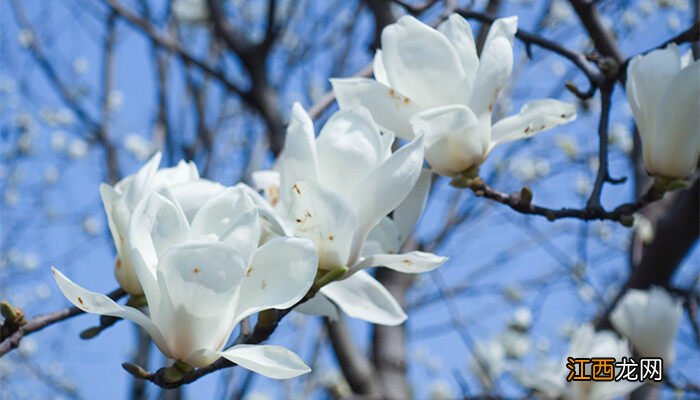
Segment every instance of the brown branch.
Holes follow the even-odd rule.
[[[29,321],[0,342],[0,357],[18,347],[22,338],[33,333],[43,329],[51,325],[84,313],[84,312],[76,307],[71,307],[48,314],[36,317]],[[127,295],[122,289],[116,289],[107,295],[115,301]]]
[[[340,368],[350,387],[355,394],[366,396],[377,396],[377,384],[372,366],[364,355],[360,354],[354,345],[353,340],[347,329],[345,322],[342,318],[336,321],[332,321],[326,318],[324,320],[330,341]]]

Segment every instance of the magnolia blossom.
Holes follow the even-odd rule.
[[[161,154],[157,153],[140,169],[135,174],[125,177],[113,187],[103,183],[100,187],[100,191],[108,222],[117,253],[117,257],[115,261],[115,276],[122,288],[131,295],[142,295],[143,291],[137,277],[128,253],[127,238],[127,231],[132,212],[138,202],[154,191],[171,186],[176,194],[188,193],[186,203],[188,209],[196,208],[213,195],[224,189],[220,184],[199,178],[198,172],[193,162],[187,163],[182,161],[176,166],[171,168],[157,169],[161,159]],[[184,191],[177,187],[187,182],[196,182],[196,189]]]
[[[295,103],[287,134],[286,145],[278,161],[278,173],[270,171],[259,172],[254,175],[257,186],[263,188],[281,216],[285,218],[295,234],[313,240],[319,256],[319,270],[327,271],[346,266],[349,270],[343,280],[323,287],[320,295],[301,306],[302,311],[330,314],[336,308],[327,300],[330,299],[348,314],[376,323],[395,325],[404,321],[406,316],[396,301],[383,286],[370,275],[360,270],[374,266],[382,266],[404,272],[414,273],[432,270],[445,262],[446,258],[418,251],[398,255],[399,246],[415,223],[423,207],[430,175],[421,172],[422,156],[422,138],[418,137],[392,154],[390,149],[395,138],[391,132],[381,134],[368,111],[359,107],[339,111],[331,117],[315,139],[312,121],[300,105]],[[372,247],[367,239],[391,223],[396,234],[391,244]],[[384,218],[394,210],[398,211],[393,220]],[[396,217],[410,213],[410,218]]]
[[[620,301],[612,312],[610,318],[612,324],[618,332],[629,339],[631,343],[639,354],[644,357],[662,357],[666,367],[670,366],[675,359],[675,353],[674,344],[679,327],[683,312],[681,302],[675,299],[662,288],[655,287],[647,291],[630,289]]]
[[[53,269],[55,278],[63,294],[77,307],[86,312],[129,319],[144,328],[166,356],[196,367],[204,367],[222,357],[260,374],[279,379],[292,378],[310,370],[297,355],[282,347],[270,345],[238,345],[222,350],[235,327],[243,318],[265,309],[286,309],[301,300],[313,283],[316,273],[317,257],[312,242],[307,239],[280,237],[271,240],[260,247],[261,231],[258,209],[251,207],[251,200],[241,187],[225,190],[205,203],[190,220],[178,200],[168,191],[153,193],[137,205],[130,224],[128,236],[135,272],[149,305],[149,316],[134,308],[122,306],[103,295],[85,290],[69,280],[57,270]]]
[[[696,169],[700,155],[700,78],[700,61],[690,62],[690,57],[682,57],[676,45],[672,43],[664,49],[656,50],[644,55],[634,57],[630,62],[627,71],[626,93],[639,130],[643,151],[643,159],[647,172],[652,175],[668,178],[685,178]]]
[[[637,388],[642,383],[624,380],[616,381],[577,381],[567,382],[566,379],[570,372],[566,366],[568,357],[577,358],[610,357],[620,361],[624,357],[631,358],[628,342],[611,331],[596,331],[592,325],[587,324],[578,328],[572,337],[570,345],[563,360],[557,363],[547,362],[540,373],[524,378],[521,373],[519,379],[523,385],[551,397],[578,400],[609,400],[622,397]],[[590,363],[586,368],[586,375],[591,376]]]
[[[480,57],[477,55],[476,46],[470,26],[460,15],[453,14],[435,30],[409,15],[382,30],[382,49],[377,51],[374,61],[375,80],[363,78],[333,79],[332,84],[341,109],[362,105],[368,108],[382,129],[392,131],[401,138],[409,139],[418,134],[425,134],[425,158],[436,173],[453,177],[479,166],[496,145],[529,136],[575,119],[575,109],[573,105],[552,99],[535,100],[524,105],[519,113],[492,124],[492,113],[498,95],[508,83],[513,65],[513,41],[517,26],[517,17],[497,19],[491,26]]]

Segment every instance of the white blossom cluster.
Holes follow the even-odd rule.
[[[575,119],[575,106],[551,98],[527,102],[517,114],[493,122],[495,101],[509,81],[513,66],[513,42],[517,27],[517,17],[498,19],[492,24],[480,56],[469,24],[459,15],[451,15],[436,30],[407,15],[384,29],[374,61],[374,79],[356,78],[331,80],[340,108],[316,135],[312,120],[300,104],[294,104],[285,147],[273,169],[253,173],[254,189],[241,183],[229,188],[201,177],[193,162],[159,169],[161,154],[157,153],[137,172],[112,186],[102,184],[100,191],[116,249],[115,274],[122,288],[133,297],[145,296],[148,312],[119,304],[104,295],[84,290],[53,268],[54,277],[66,298],[83,311],[128,319],[143,327],[166,356],[192,367],[205,367],[221,357],[268,377],[286,379],[308,372],[310,368],[292,351],[276,345],[227,345],[234,329],[244,318],[266,310],[294,308],[300,312],[337,318],[340,312],[377,324],[397,325],[408,318],[396,299],[364,269],[381,266],[405,273],[423,273],[441,266],[447,258],[418,251],[400,253],[423,209],[433,173],[455,178],[475,172],[497,145],[531,136]],[[700,113],[686,111],[699,109],[700,63],[683,60],[674,46],[631,60],[626,88],[643,139],[645,164],[649,173],[666,178],[685,178],[696,169],[700,144]],[[476,350],[475,367],[487,376],[502,370],[490,360],[521,356],[531,344],[526,336],[532,317],[527,310],[517,313],[503,337]],[[612,319],[640,352],[646,344],[670,343],[640,336],[637,304],[644,301],[635,294]],[[141,157],[149,156],[151,148],[133,136],[126,145]],[[203,17],[195,2],[181,1],[178,12]],[[535,170],[526,177],[548,173],[548,164]],[[400,147],[396,137],[406,141]]]

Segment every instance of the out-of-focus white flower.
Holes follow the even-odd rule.
[[[18,148],[19,152],[26,155],[31,153],[33,149],[34,135],[32,131],[25,131],[20,134],[18,138]]]
[[[149,305],[150,317],[131,307],[123,307],[102,294],[90,292],[76,285],[54,268],[54,276],[65,297],[83,311],[129,319],[143,327],[166,356],[196,367],[204,367],[223,357],[243,367],[272,378],[285,379],[307,373],[309,369],[297,355],[280,346],[237,345],[222,351],[235,327],[243,318],[266,309],[285,309],[297,303],[309,290],[316,274],[317,258],[312,242],[306,239],[279,237],[259,246],[262,232],[258,209],[248,207],[248,199],[242,189],[234,187],[223,191],[200,207],[190,221],[187,217],[184,203],[192,200],[190,195],[178,201],[172,190],[152,194],[140,201],[133,212],[128,235],[134,270]]]
[[[579,286],[578,290],[578,294],[580,299],[585,302],[592,302],[595,297],[596,292],[595,291],[593,287],[589,285],[584,283]]]
[[[84,157],[87,153],[89,149],[88,144],[84,141],[80,139],[74,139],[70,144],[67,150],[68,156],[73,159],[79,159]]]
[[[64,126],[72,124],[75,120],[75,116],[73,112],[69,109],[64,107],[58,110],[54,115],[54,117],[56,124]]]
[[[639,8],[642,13],[646,16],[647,16],[651,15],[654,11],[655,6],[653,2],[650,0],[642,0],[640,1],[639,2]]]
[[[470,368],[477,376],[482,384],[486,388],[491,388],[496,379],[500,376],[504,369],[505,365],[505,358],[506,354],[504,349],[500,342],[494,341],[481,342],[477,343],[473,350],[473,357],[470,361]]]
[[[533,319],[532,313],[529,308],[525,307],[518,307],[511,317],[508,323],[509,326],[517,330],[521,331],[525,331],[529,330],[532,325]]]
[[[515,284],[511,284],[504,288],[504,295],[508,301],[515,303],[520,303],[523,299],[523,289],[519,285]]]
[[[570,20],[573,16],[573,12],[568,2],[561,0],[554,0],[551,4],[549,11],[547,15],[546,21],[548,25],[554,25],[564,23]]]
[[[179,21],[187,23],[199,23],[206,22],[209,17],[209,11],[206,0],[174,0],[172,3],[172,10],[173,14]]]
[[[18,34],[18,41],[21,46],[25,48],[29,47],[33,44],[35,39],[33,34],[31,30],[25,28],[21,28]]]
[[[560,396],[565,388],[565,378],[564,371],[565,365],[561,361],[549,360],[542,360],[533,367],[529,366],[516,369],[514,374],[517,380],[525,387],[533,390],[537,393],[552,399]]]
[[[588,195],[592,187],[592,183],[590,179],[587,175],[582,174],[578,174],[575,181],[575,190],[580,196],[584,196]]]
[[[628,28],[634,28],[635,26],[639,24],[640,20],[639,15],[633,10],[626,10],[622,15],[621,20],[624,25]]]
[[[67,134],[63,131],[53,131],[51,134],[50,145],[53,151],[59,152],[64,150],[67,142]]]
[[[576,141],[573,137],[569,136],[557,136],[556,143],[559,147],[569,159],[574,160],[578,157],[578,145]]]
[[[632,136],[632,134],[625,124],[618,123],[614,123],[610,131],[610,142],[614,144],[622,151],[626,154],[631,154],[633,148],[634,142]]]
[[[83,221],[83,229],[88,235],[92,236],[96,236],[100,234],[101,228],[101,224],[99,218],[96,216],[92,215],[87,217]]]
[[[39,259],[37,255],[33,253],[27,253],[23,256],[22,261],[22,266],[25,270],[30,271],[36,270],[39,265]]]
[[[530,182],[547,175],[550,171],[550,167],[549,163],[546,159],[527,157],[518,157],[510,160],[509,164],[509,168],[512,174],[516,176],[520,179],[526,182]]]
[[[89,68],[89,63],[87,59],[84,57],[78,57],[73,61],[72,65],[74,73],[81,75],[87,72],[88,66]]]
[[[668,292],[661,288],[655,287],[648,290],[629,289],[613,310],[610,316],[611,323],[619,333],[628,338],[641,357],[663,357],[665,368],[670,367],[675,359],[675,341],[683,312],[681,302],[673,298]]]
[[[429,391],[431,400],[450,400],[455,398],[455,394],[452,388],[446,381],[442,380],[435,380],[430,383]]]
[[[521,358],[527,354],[532,346],[532,342],[529,335],[527,333],[520,330],[508,329],[498,337],[498,341],[504,350],[506,355],[511,358],[517,359]]]
[[[647,244],[651,243],[654,239],[655,235],[655,230],[652,222],[648,219],[641,213],[634,213],[634,222],[632,228],[639,238],[643,243]]]
[[[677,31],[680,29],[681,25],[681,21],[680,17],[676,14],[669,14],[667,18],[667,22],[669,29],[673,31]]]
[[[623,357],[631,358],[631,354],[627,341],[621,338],[611,331],[595,331],[593,327],[587,324],[580,327],[572,339],[567,355],[574,358],[589,358],[602,356],[614,358],[621,361]],[[577,400],[607,400],[624,396],[639,386],[642,382],[636,382],[621,380],[619,381],[577,381],[571,382],[567,385],[564,397]]]
[[[567,68],[565,63],[560,60],[556,60],[552,62],[551,67],[553,73],[558,77],[562,77],[566,74]]]
[[[39,347],[39,345],[37,341],[31,337],[24,337],[19,344],[18,350],[23,357],[29,357],[35,354]]]
[[[312,121],[298,102],[293,108],[293,114],[287,133],[286,145],[278,161],[279,179],[269,172],[255,184],[262,189],[267,184],[279,181],[279,198],[276,209],[287,221],[297,235],[314,240],[319,257],[319,269],[325,272],[346,266],[349,270],[343,279],[324,286],[318,295],[298,308],[301,312],[337,316],[335,304],[351,316],[386,325],[395,325],[404,321],[407,317],[398,303],[378,281],[361,269],[379,265],[410,274],[431,270],[445,262],[446,258],[416,251],[405,254],[396,254],[406,224],[412,228],[423,206],[429,174],[422,173],[422,137],[418,137],[392,154],[390,149],[395,137],[390,133],[380,134],[369,112],[361,107],[341,110],[330,118],[316,139]],[[391,243],[386,243],[377,237],[384,228],[393,231]],[[384,218],[394,210],[405,211],[406,217]],[[372,242],[382,242],[371,248],[377,252],[367,250]]]
[[[5,188],[4,197],[4,201],[6,205],[12,207],[16,206],[19,202],[20,197],[19,192],[14,188],[10,187],[6,189]]]
[[[50,286],[46,283],[39,283],[35,288],[35,293],[38,299],[43,300],[45,300],[51,297],[51,293],[52,293]]]
[[[137,160],[142,161],[146,159],[153,153],[154,149],[152,143],[139,135],[134,133],[129,133],[125,138],[124,142],[124,146],[128,152],[130,152]]]
[[[421,133],[425,135],[425,158],[435,172],[445,176],[455,177],[479,166],[496,145],[524,138],[573,120],[576,114],[575,106],[553,99],[535,100],[524,105],[519,113],[492,124],[492,113],[498,95],[509,82],[513,64],[513,41],[517,26],[517,17],[497,19],[491,26],[480,57],[477,55],[475,42],[469,24],[459,15],[453,14],[435,30],[410,16],[401,17],[398,22],[387,26],[382,33],[382,49],[376,53],[374,61],[375,80],[363,78],[332,79],[332,84],[341,110],[361,105],[368,108],[379,126],[407,140]]]
[[[630,61],[627,71],[626,93],[638,127],[643,149],[643,159],[646,170],[651,175],[669,178],[685,178],[695,170],[700,156],[700,113],[696,111],[700,109],[700,61],[695,61],[685,65],[686,61],[674,43],[663,49],[653,51],[645,55],[635,57]]]
[[[48,167],[47,168],[44,172],[43,178],[45,183],[49,185],[52,185],[58,182],[59,176],[59,172],[57,168],[52,165]]]
[[[124,97],[122,92],[116,89],[112,89],[108,94],[107,99],[107,107],[110,111],[114,111],[120,108],[123,103]]]

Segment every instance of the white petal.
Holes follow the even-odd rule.
[[[134,211],[129,227],[128,239],[131,259],[140,283],[149,302],[159,297],[159,291],[156,281],[156,271],[159,258],[165,250],[186,240],[189,226],[184,215],[177,205],[158,193],[153,193],[139,203]],[[151,312],[158,307],[158,301],[151,305]]]
[[[393,219],[397,227],[400,234],[400,241],[402,245],[409,237],[425,206],[430,190],[432,175],[431,170],[423,169],[418,180],[411,191],[403,202],[394,210]]]
[[[360,183],[351,198],[351,203],[357,214],[357,225],[353,239],[349,262],[352,266],[359,255],[364,242],[372,228],[380,222],[387,214],[395,209],[406,197],[416,183],[420,175],[423,162],[423,136],[421,135],[398,150],[382,163],[368,176]]]
[[[700,145],[700,61],[695,61],[675,76],[670,83],[661,101],[656,124],[651,143],[647,142],[642,145],[648,148],[643,153],[649,157],[644,159],[648,172],[666,177],[686,178],[697,168]]]
[[[290,194],[288,192],[295,183],[303,179],[318,180],[318,173],[316,147],[313,123],[307,113],[299,103],[295,103],[293,107],[291,120],[287,129],[287,134],[284,148],[278,160],[278,170],[280,171],[281,191],[281,199],[284,203]]]
[[[243,260],[246,265],[251,262],[260,242],[261,236],[261,219],[259,216],[259,210],[254,209],[237,218],[226,232],[222,234],[219,241],[227,244],[234,248]]]
[[[427,253],[418,251],[413,251],[405,254],[378,254],[366,258],[356,266],[351,269],[350,273],[355,271],[371,267],[384,267],[404,273],[419,273],[431,271],[440,266],[448,260],[448,258],[435,255],[431,253]]]
[[[278,171],[272,170],[260,170],[258,171],[254,171],[251,175],[251,180],[254,188],[259,191],[262,191],[267,200],[273,205],[277,203],[275,197],[278,197],[280,184],[280,175]]]
[[[313,243],[309,239],[291,238],[275,238],[263,245],[255,254],[251,264],[246,269],[241,288],[241,293],[236,315],[236,321],[261,310],[274,308],[283,309],[289,308],[303,298],[313,283],[316,274],[318,260]]]
[[[681,69],[679,50],[675,44],[671,44],[664,49],[652,51],[648,54],[634,57],[630,62],[627,71],[626,91],[628,101],[635,117],[637,123],[645,154],[645,158],[648,159],[647,150],[650,150],[651,135],[655,129],[657,113],[660,107],[662,98],[673,78]]]
[[[222,352],[219,352],[219,355],[240,366],[267,377],[275,379],[287,379],[299,376],[310,372],[311,370],[298,355],[284,347],[272,345],[245,345],[241,344],[232,347]]]
[[[371,256],[377,254],[383,254],[387,253],[392,254],[397,254],[403,242],[401,239],[401,234],[394,220],[388,217],[385,217],[372,229],[363,246],[362,252],[362,256],[365,257]]]
[[[459,105],[452,105],[428,110],[417,115],[410,120],[416,133],[425,134],[425,159],[436,173],[447,176],[455,176],[475,166],[480,165],[483,161],[486,148],[482,136],[483,125],[469,108]]]
[[[195,181],[190,181],[161,188],[158,192],[178,203],[185,215],[188,221],[192,221],[195,215],[203,205],[218,194],[225,189],[224,186],[218,183],[204,179],[200,179]]]
[[[197,180],[199,179],[199,174],[193,161],[187,162],[182,160],[174,167],[159,169],[154,175],[150,184],[152,188],[156,188]]]
[[[161,153],[157,152],[154,156],[135,173],[131,179],[130,184],[126,187],[127,191],[125,194],[127,197],[129,203],[133,208],[141,199],[141,198],[148,194],[151,183],[151,181],[156,173],[161,160]]]
[[[399,325],[406,320],[407,316],[399,304],[383,285],[370,275],[363,271],[359,271],[343,280],[334,282],[321,288],[321,292],[336,304],[343,311],[349,316],[367,321],[375,324],[391,326]]]
[[[374,120],[384,130],[393,131],[398,137],[409,140],[414,137],[411,126],[408,122],[411,116],[421,111],[423,107],[397,91],[377,81],[365,78],[346,78],[342,79],[331,79],[331,83],[339,105],[341,109],[362,106],[366,107],[371,113]]]
[[[170,356],[168,348],[164,339],[160,331],[147,316],[137,309],[127,306],[121,306],[104,294],[97,293],[89,291],[79,286],[70,280],[54,267],[52,267],[52,273],[61,291],[66,298],[79,309],[85,312],[95,314],[112,316],[127,319],[137,324],[145,329],[161,350],[166,356]]]
[[[297,235],[312,240],[315,244],[319,259],[319,269],[330,269],[347,265],[353,234],[356,227],[357,217],[355,211],[348,202],[334,193],[321,187],[316,181],[299,181],[292,189],[291,198],[286,215],[293,225]]]
[[[120,194],[110,186],[105,184],[100,184],[100,193],[106,213],[110,230],[117,253],[117,257],[115,261],[115,276],[121,287],[128,293],[132,295],[143,295],[144,293],[130,257],[129,247],[126,241],[128,230],[128,226],[132,211],[124,196]]]
[[[483,120],[489,119],[498,94],[508,83],[513,68],[513,44],[514,36],[517,30],[518,17],[498,18],[490,27],[481,55],[480,62],[469,106],[476,116]]]
[[[553,99],[541,99],[529,102],[524,105],[518,114],[502,119],[493,125],[491,135],[492,145],[494,146],[502,143],[534,136],[537,133],[563,124],[571,121],[576,118],[576,107],[572,104]]]
[[[317,141],[317,148],[319,180],[323,187],[331,190],[343,197],[348,198],[362,180],[380,163],[384,160],[384,148],[379,131],[366,108],[362,107],[353,107],[341,110],[332,115],[319,134]]]
[[[207,237],[217,240],[225,233],[229,231],[235,222],[245,213],[251,211],[255,207],[252,200],[244,193],[240,189],[232,188],[228,188],[218,194],[203,205],[196,213],[192,221],[190,231],[190,237],[195,240]],[[257,240],[254,245],[257,247]]]
[[[465,19],[458,14],[454,13],[449,16],[449,18],[439,25],[438,31],[445,35],[456,50],[465,74],[465,82],[463,87],[464,91],[465,99],[467,101],[473,87],[473,82],[478,71],[479,63],[475,42],[470,25]]]
[[[445,36],[414,18],[410,16],[403,16],[395,23],[388,26],[382,31],[381,39],[382,45],[382,57],[390,85],[399,92],[426,107],[434,107],[453,103],[465,104],[469,92],[464,91],[465,74],[456,50]]]
[[[158,265],[158,281],[161,297],[157,313],[152,312],[151,316],[156,324],[164,333],[173,352],[173,358],[183,360],[194,351],[203,348],[215,350],[221,349],[229,338],[234,326],[235,310],[245,269],[245,265],[232,247],[221,243],[205,243],[185,244],[173,247],[164,253]]]
[[[319,292],[312,298],[294,308],[294,310],[307,315],[320,316],[324,316],[337,321],[340,317],[338,307],[332,302],[321,292]]]
[[[242,183],[235,184],[234,188],[239,189],[243,192],[246,193],[253,203],[258,209],[263,220],[267,222],[267,224],[263,224],[263,230],[265,235],[274,234],[280,236],[293,236],[293,230],[276,211],[269,202],[265,200],[262,196],[250,187]]]
[[[387,76],[386,69],[385,69],[382,57],[382,53],[380,49],[377,49],[373,61],[373,73],[376,80],[384,85],[389,86],[389,82]]]

